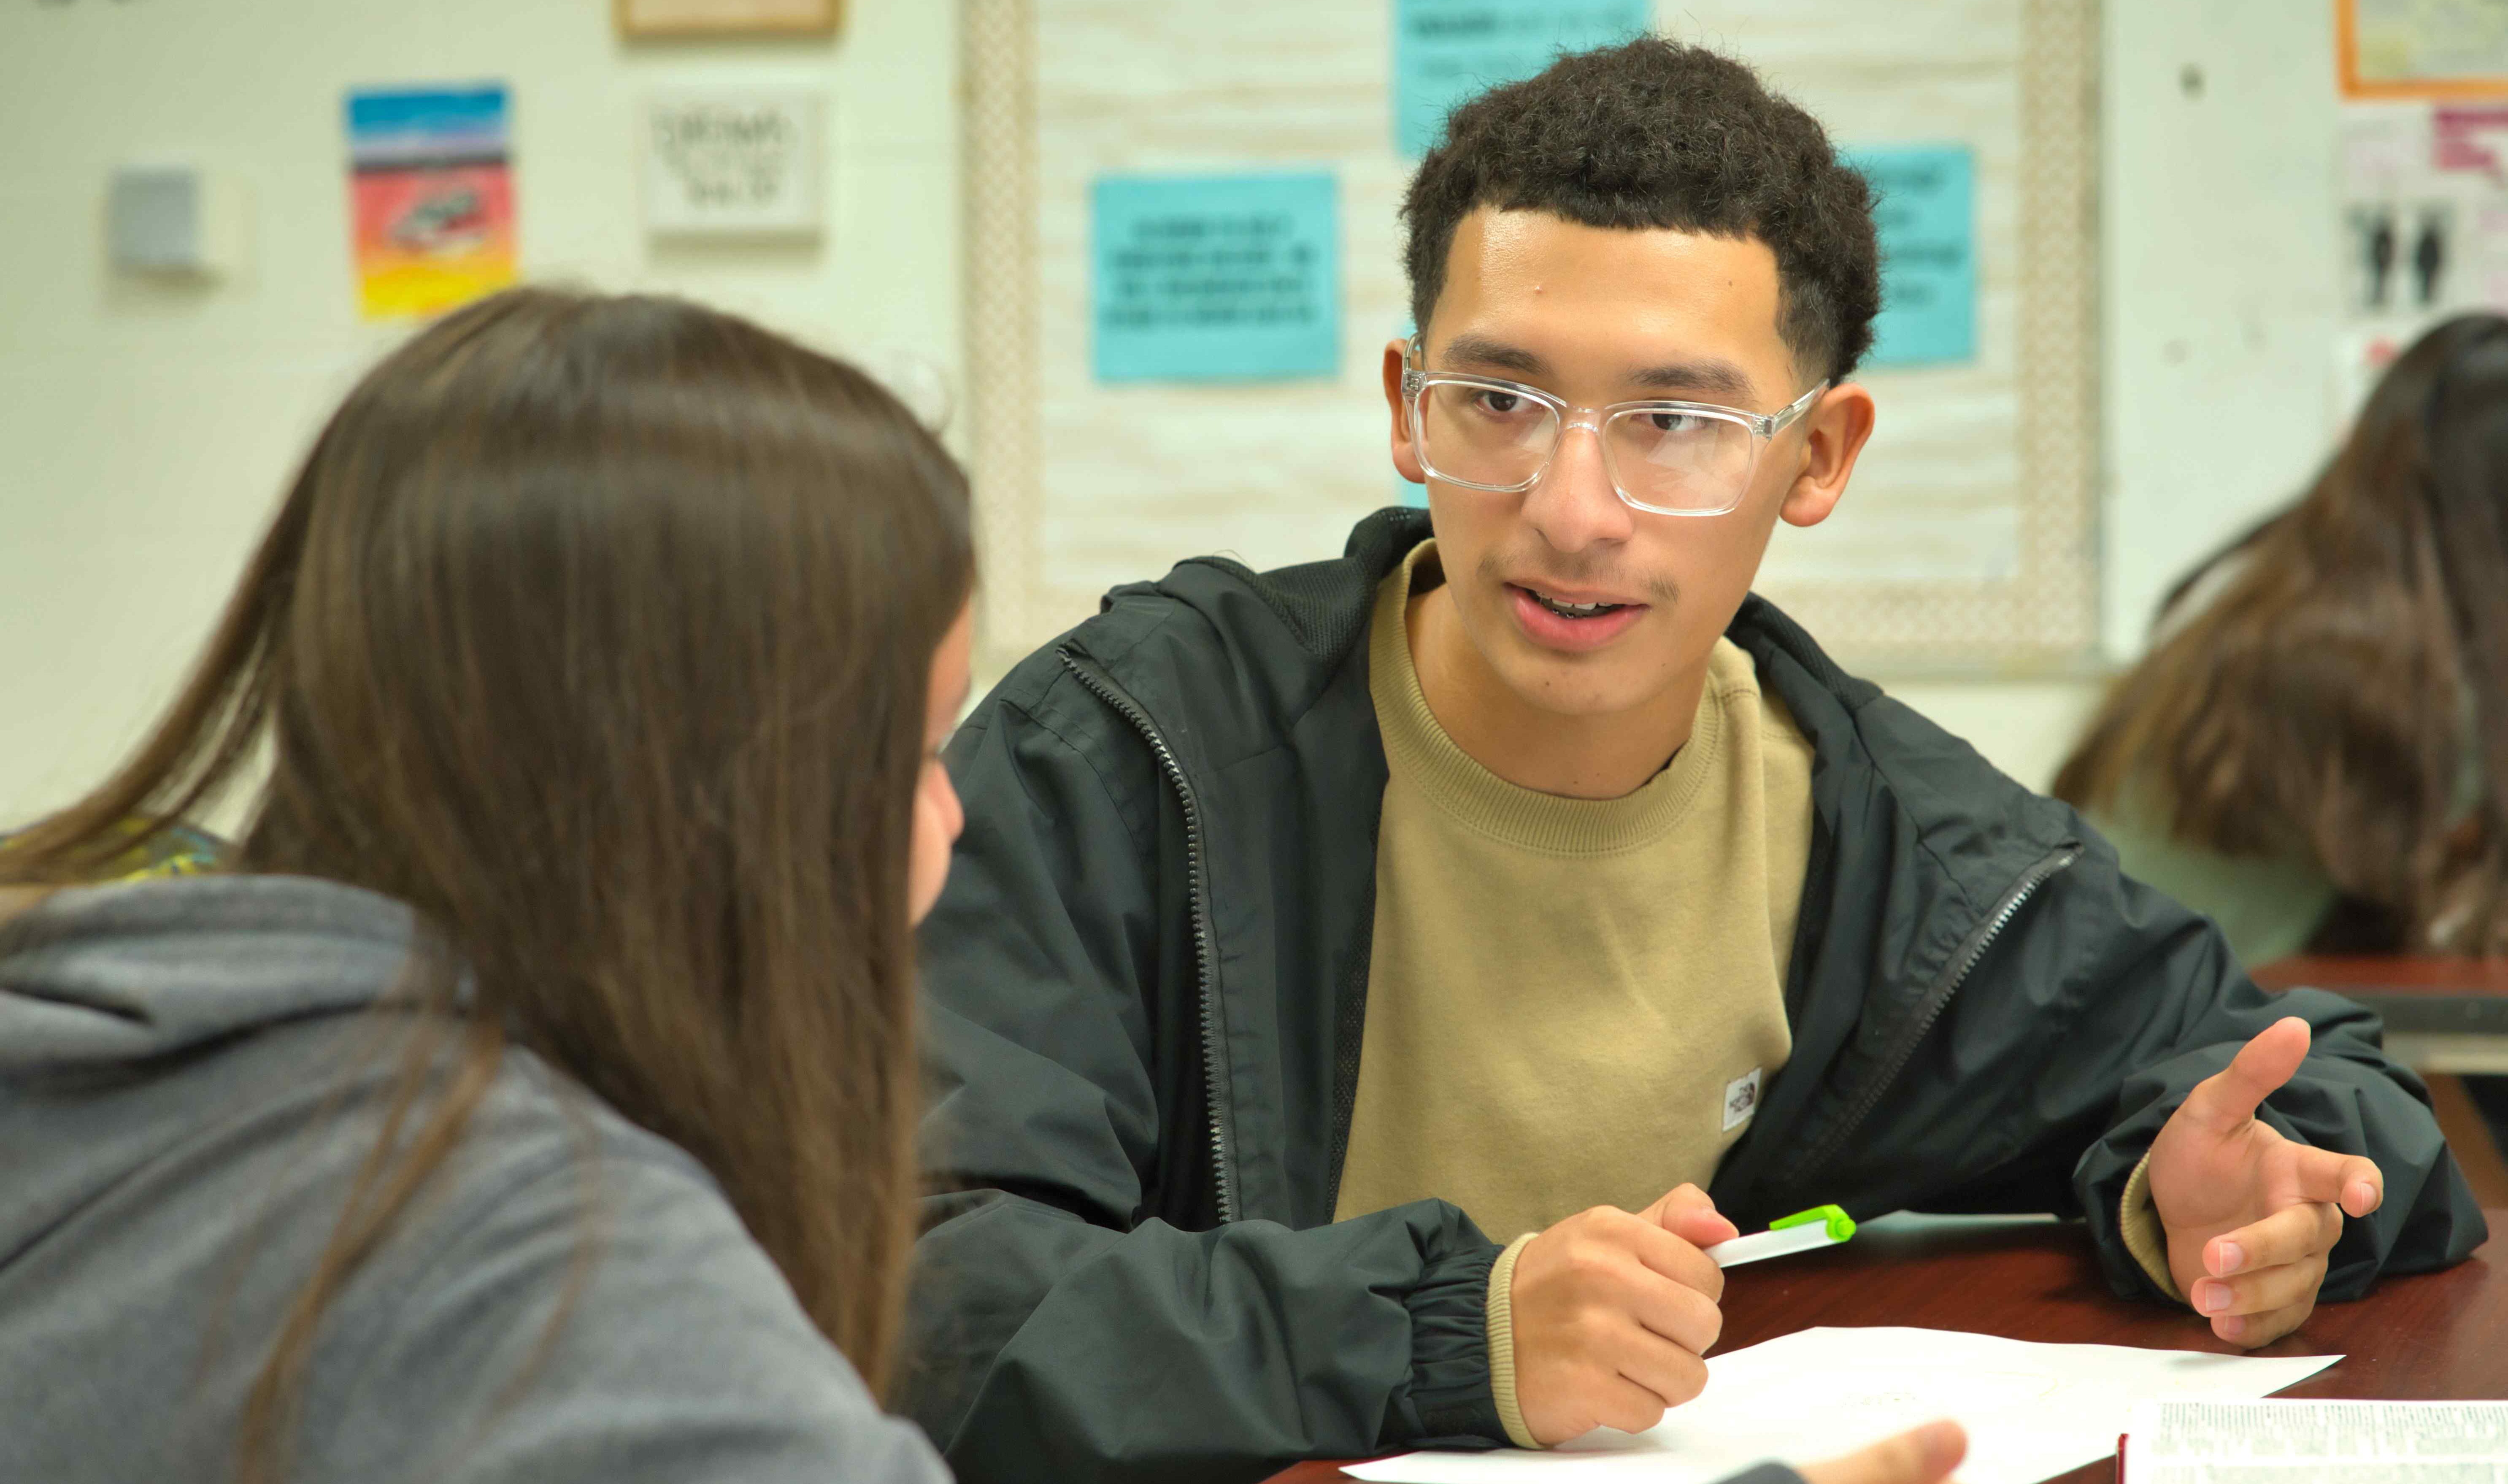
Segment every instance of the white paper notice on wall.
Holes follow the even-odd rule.
[[[648,232],[675,236],[812,235],[822,230],[824,152],[822,96],[803,89],[672,90],[649,96],[645,112],[645,214]]]

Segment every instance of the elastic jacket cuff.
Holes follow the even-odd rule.
[[[1496,1245],[1484,1243],[1435,1258],[1406,1300],[1412,1323],[1412,1383],[1409,1397],[1423,1438],[1477,1438],[1489,1443],[1504,1443],[1508,1437],[1493,1396],[1486,1312],[1491,1271],[1501,1251]]]
[[[1511,1278],[1520,1253],[1538,1233],[1527,1233],[1507,1244],[1491,1268],[1486,1303],[1486,1333],[1494,1405],[1509,1442],[1521,1449],[1537,1449],[1543,1446],[1533,1438],[1524,1421],[1517,1396],[1511,1304]]]
[[[2118,1209],[2119,1232],[2125,1248],[2155,1286],[2172,1302],[2183,1304],[2188,1301],[2175,1282],[2169,1266],[2165,1232],[2150,1191],[2150,1154],[2146,1153],[2128,1177]]]

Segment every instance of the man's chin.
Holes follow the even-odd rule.
[[[1662,693],[1668,682],[1665,667],[1651,662],[1671,613],[1650,608],[1608,644],[1585,649],[1561,649],[1537,641],[1506,607],[1467,616],[1462,631],[1486,667],[1525,710],[1555,717],[1564,723],[1604,718],[1643,708]]]
[[[1619,654],[1562,654],[1518,643],[1517,652],[1496,668],[1501,678],[1525,709],[1559,718],[1564,722],[1605,718],[1641,709],[1663,688],[1661,683],[1627,673]]]

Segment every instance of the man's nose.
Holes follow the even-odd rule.
[[[1581,417],[1564,426],[1550,465],[1524,500],[1524,516],[1555,550],[1579,551],[1595,545],[1628,540],[1634,532],[1634,511],[1617,497],[1605,465],[1600,429],[1589,418]]]

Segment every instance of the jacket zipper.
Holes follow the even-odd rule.
[[[1219,1221],[1225,1225],[1238,1220],[1227,1105],[1223,1091],[1226,1068],[1219,1033],[1219,1004],[1212,963],[1213,931],[1207,906],[1201,824],[1197,801],[1181,765],[1146,712],[1107,679],[1084,664],[1070,649],[1061,649],[1056,655],[1082,685],[1124,717],[1149,745],[1182,807],[1186,837],[1188,903],[1192,919],[1210,1146]]]
[[[1917,1049],[1984,954],[2044,883],[2075,863],[2084,850],[2078,842],[2069,842],[2045,855],[2021,873],[1990,914],[1966,937],[1929,994],[1922,1013],[1894,1045],[1882,1073],[1841,1125],[1801,1167],[1803,1179],[1818,1173],[1833,1160],[1910,1061]]]

